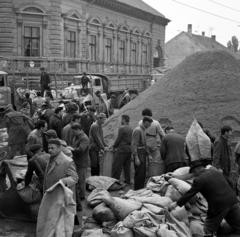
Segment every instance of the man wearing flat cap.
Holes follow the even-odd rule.
[[[150,126],[153,121],[151,117],[145,116],[144,115],[142,122],[139,126],[134,129],[132,137],[131,148],[134,160],[134,167],[135,171],[134,180],[134,190],[136,190],[144,188],[144,186],[146,175],[146,160],[149,155],[149,152],[148,147],[146,143],[146,129],[150,127]]]
[[[52,115],[49,121],[49,129],[52,129],[56,131],[58,138],[62,139],[61,138],[61,136],[63,125],[62,118],[63,112],[63,108],[61,107],[57,107],[55,110],[55,114]]]
[[[83,112],[79,115],[81,115],[81,122],[82,128],[84,132],[87,136],[89,136],[90,128],[92,124],[96,121],[95,115],[94,115],[96,111],[96,108],[93,106],[88,106],[87,109],[87,111]]]
[[[97,121],[92,124],[90,128],[89,137],[89,146],[90,152],[89,152],[91,163],[91,175],[94,176],[99,176],[100,174],[100,167],[99,152],[105,153],[103,152],[107,149],[107,145],[104,140],[103,135],[102,125],[103,125],[106,119],[106,115],[104,113],[100,113],[97,117]]]
[[[48,151],[50,155],[50,158],[46,168],[44,181],[43,190],[44,192],[59,181],[60,180],[69,188],[73,191],[74,195],[74,200],[75,198],[75,186],[78,180],[78,176],[76,171],[76,167],[73,160],[69,157],[64,154],[61,150],[61,142],[57,139],[50,139],[48,142]]]
[[[205,220],[203,229],[204,231],[205,237],[209,236],[214,237],[217,231],[221,224],[223,219],[228,223],[239,236],[240,232],[240,208],[238,204],[238,200],[234,191],[230,185],[229,181],[220,171],[215,168],[205,169],[203,161],[199,160],[194,160],[190,165],[190,172],[194,175],[193,183],[191,189],[186,192],[177,202],[174,202],[168,206],[168,210],[173,210],[178,206],[182,207],[186,204],[199,192],[201,193],[208,203],[207,216]]]
[[[47,130],[49,131],[44,132],[43,137],[43,149],[47,154],[48,152],[48,141],[51,139],[56,139],[58,138],[57,135],[56,131],[52,129]]]
[[[79,195],[79,196],[82,200],[85,199],[85,191],[86,183],[85,181],[87,177],[87,171],[89,155],[89,139],[82,129],[81,125],[78,123],[73,123],[71,126],[72,131],[74,135],[72,146],[71,150],[73,154],[73,159],[75,163],[76,166],[79,179],[78,181]]]
[[[80,124],[81,120],[81,115],[79,114],[74,114],[70,123],[65,126],[62,130],[62,140],[63,140],[68,144],[66,145],[70,146],[72,145],[73,137],[74,136],[72,132],[71,125],[75,123],[76,123]]]
[[[47,165],[47,164],[49,161],[50,156],[48,153],[42,152],[42,148],[41,144],[34,144],[30,146],[29,151],[33,154],[34,154],[32,158],[28,161],[28,167],[25,178],[25,186],[29,186],[30,183],[32,179],[33,173],[36,172],[34,173],[38,176],[40,183],[40,187],[42,191],[42,187],[44,179],[44,175]]]

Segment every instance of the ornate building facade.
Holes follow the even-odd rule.
[[[88,71],[114,75],[124,74],[131,75],[149,75],[152,67],[157,67],[164,64],[164,56],[165,28],[169,21],[160,13],[146,4],[141,0],[40,0],[0,0],[0,56],[14,59],[14,70],[24,72],[25,68],[29,67],[28,61],[31,60],[35,62],[33,71],[41,66],[45,66],[50,70],[65,73],[78,73],[84,71]]]

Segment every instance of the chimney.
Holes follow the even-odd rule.
[[[216,35],[212,35],[211,37],[215,42],[216,40]]]
[[[188,33],[191,34],[192,34],[192,24],[188,24]]]
[[[202,36],[205,36],[205,32],[202,32]]]

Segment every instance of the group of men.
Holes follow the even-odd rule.
[[[159,122],[153,119],[152,110],[147,108],[142,111],[142,119],[134,130],[130,127],[130,117],[125,113],[121,118],[121,125],[118,129],[118,134],[112,146],[108,146],[105,141],[102,127],[107,117],[105,113],[96,114],[95,106],[89,106],[87,111],[80,113],[72,102],[65,106],[75,109],[69,109],[63,115],[63,106],[57,107],[52,115],[48,116],[48,119],[38,121],[34,130],[28,134],[24,126],[27,120],[25,115],[10,108],[5,109],[5,120],[9,136],[10,158],[13,158],[19,148],[23,155],[26,147],[29,162],[28,169],[25,179],[25,185],[29,185],[33,172],[37,174],[41,182],[42,193],[61,179],[66,186],[72,189],[77,203],[77,209],[81,210],[80,200],[85,198],[86,177],[89,157],[91,162],[91,176],[100,176],[100,155],[110,148],[116,152],[112,168],[112,177],[119,180],[123,167],[124,173],[124,180],[125,184],[131,184],[131,161],[134,161],[134,190],[144,188],[147,174],[147,164],[152,162],[156,163],[165,162],[165,173],[172,172],[178,168],[186,166],[191,158],[187,152],[185,138],[176,132],[172,126],[167,126],[164,131]],[[169,209],[185,205],[197,192],[201,192],[208,202],[209,208],[204,229],[207,236],[212,236],[219,226],[223,217],[240,234],[240,210],[237,204],[238,200],[234,189],[232,189],[228,178],[231,171],[231,150],[228,141],[233,129],[229,126],[222,126],[221,131],[221,136],[217,139],[210,135],[208,130],[202,129],[210,138],[212,142],[212,159],[195,163],[190,163],[190,171],[194,176],[192,188],[176,203],[170,204]],[[235,152],[238,163],[240,159],[240,143]],[[205,169],[205,164],[212,164],[215,169]]]

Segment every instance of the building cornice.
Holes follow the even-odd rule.
[[[112,0],[82,0],[88,3],[88,5],[95,5],[120,13],[143,20],[156,24],[164,26],[166,26],[170,21],[169,19],[156,15],[144,11],[133,7],[123,3]]]

